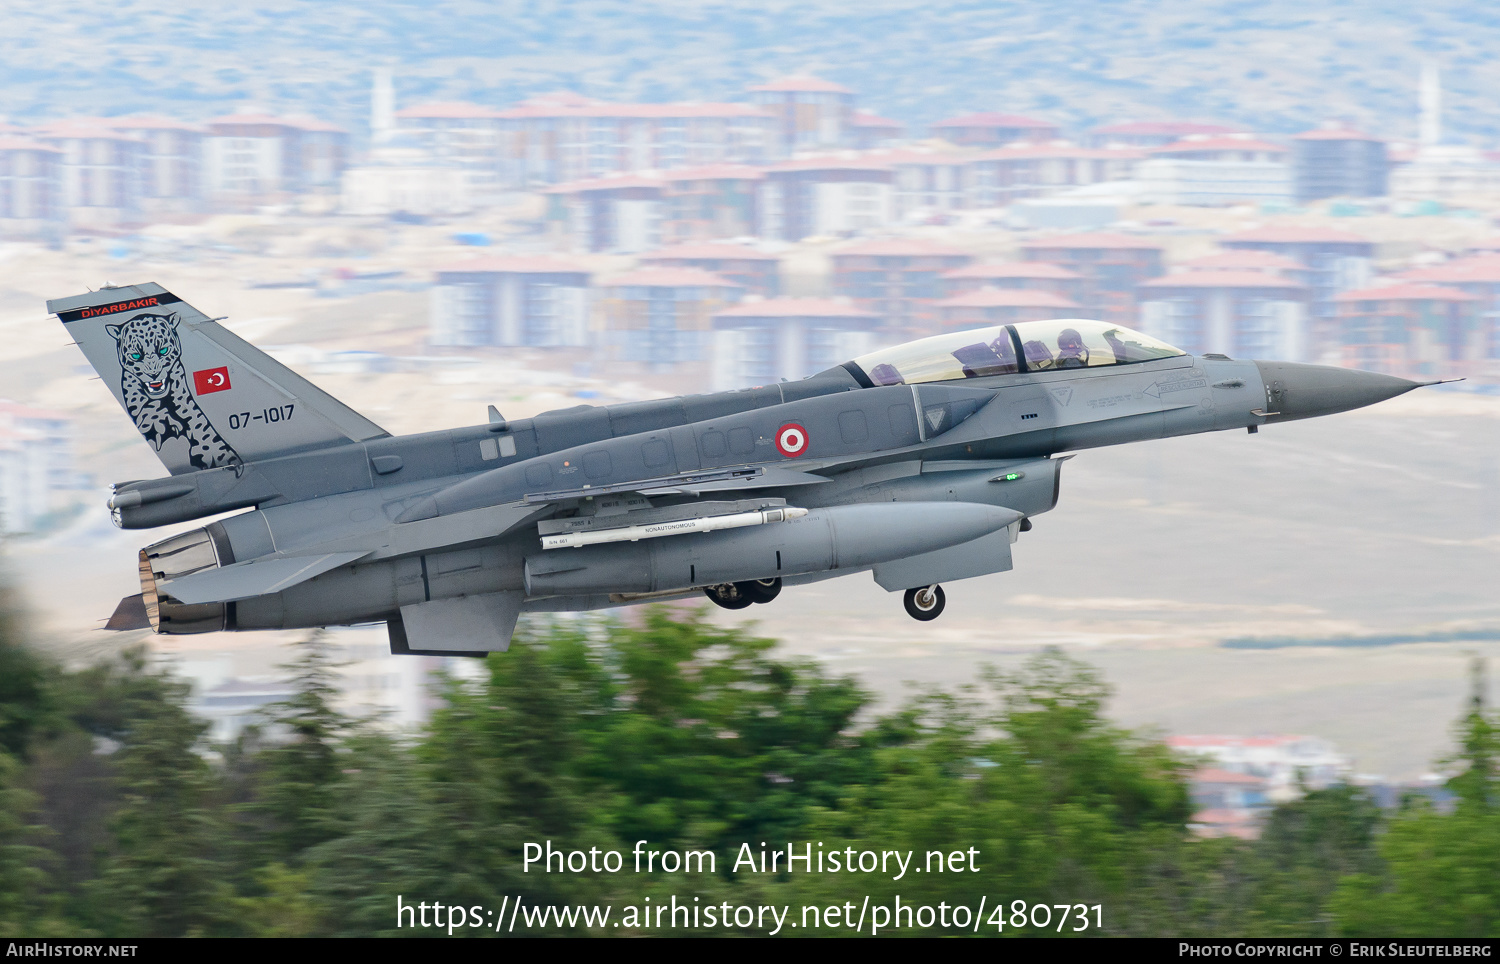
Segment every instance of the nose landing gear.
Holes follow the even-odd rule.
[[[908,589],[904,595],[904,606],[908,614],[919,621],[931,621],[941,614],[945,606],[945,593],[939,584],[930,586]]]
[[[734,610],[746,608],[753,603],[768,603],[777,597],[782,587],[781,578],[765,579],[721,584],[705,587],[703,592],[713,602],[723,608]]]

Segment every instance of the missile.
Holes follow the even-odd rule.
[[[598,531],[588,531],[542,536],[543,549],[585,546],[604,543],[629,542],[695,532],[708,532],[781,522],[806,516],[809,510],[799,507],[784,507],[748,512],[619,527]]]

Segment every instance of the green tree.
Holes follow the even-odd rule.
[[[653,609],[639,627],[614,626],[597,646],[585,651],[591,670],[579,680],[604,699],[601,711],[583,732],[582,772],[616,790],[607,820],[621,840],[689,843],[721,849],[745,840],[780,839],[804,822],[808,806],[834,804],[848,784],[872,776],[866,744],[854,734],[853,721],[870,696],[851,679],[828,679],[815,664],[772,659],[773,641],[709,625],[700,613],[679,620]]]
[[[26,646],[18,631],[7,593],[0,591],[0,750],[18,757],[24,757],[35,732],[49,723],[55,724],[55,699],[48,685],[48,667]]]
[[[1482,658],[1476,657],[1471,662],[1471,692],[1468,711],[1458,724],[1456,736],[1459,749],[1455,756],[1443,762],[1459,770],[1448,782],[1448,786],[1458,799],[1460,807],[1478,813],[1490,813],[1500,808],[1500,772],[1497,768],[1497,759],[1500,755],[1500,725],[1487,709],[1486,664]]]
[[[187,713],[188,685],[162,672],[147,672],[142,656],[134,653],[113,673],[108,685],[116,694],[115,727],[109,735],[120,744],[112,759],[121,801],[110,822],[110,837],[99,875],[86,886],[85,920],[96,932],[124,936],[181,936],[232,932],[231,891],[222,854],[228,831],[217,798],[216,776],[200,752],[207,724]]]
[[[1376,848],[1377,834],[1383,825],[1383,816],[1376,802],[1363,789],[1341,785],[1306,793],[1302,798],[1276,807],[1267,820],[1259,840],[1247,848],[1239,861],[1246,894],[1242,933],[1259,936],[1334,936],[1329,901],[1342,879],[1351,875],[1378,875],[1383,868]]]
[[[19,635],[8,595],[0,592],[0,930],[9,933],[55,932],[55,925],[39,932],[37,925],[50,875],[43,870],[49,854],[40,846],[46,830],[37,822],[39,799],[28,785],[27,764],[41,731],[57,724],[54,692],[49,684],[49,668],[26,646]]]
[[[295,863],[303,851],[338,836],[341,830],[339,800],[344,782],[340,758],[341,743],[351,732],[351,721],[334,707],[338,696],[337,664],[325,633],[319,629],[296,645],[296,657],[283,668],[289,671],[293,694],[285,700],[266,707],[270,737],[254,756],[255,787],[253,801],[244,809],[265,819],[264,839],[278,859]],[[260,733],[252,732],[248,737],[259,740]]]
[[[1352,875],[1342,881],[1330,905],[1341,933],[1354,935],[1500,937],[1500,807],[1496,807],[1496,758],[1500,753],[1500,726],[1486,702],[1483,661],[1475,659],[1472,670],[1472,692],[1467,711],[1456,727],[1457,756],[1443,762],[1461,768],[1447,785],[1455,793],[1452,813],[1443,814],[1422,800],[1410,801],[1391,823],[1377,847],[1388,869],[1384,876],[1368,873]]]
[[[38,931],[39,917],[44,905],[40,898],[48,883],[48,876],[41,866],[47,855],[45,850],[38,846],[41,829],[34,822],[38,799],[21,784],[25,771],[19,760],[0,749],[0,932],[11,934],[56,933],[56,925],[50,924]]]
[[[860,850],[912,852],[920,870],[897,882],[884,875],[860,880],[874,899],[975,904],[979,895],[1006,902],[1103,904],[1109,908],[1106,930],[1132,932],[1150,925],[1130,912],[1137,890],[1155,855],[1181,844],[1190,807],[1181,764],[1162,745],[1111,726],[1101,712],[1109,691],[1095,671],[1055,649],[1032,658],[1017,675],[989,675],[990,693],[927,693],[875,724],[868,733],[878,748],[875,778],[852,788],[836,807],[819,812],[804,832],[810,838]],[[833,877],[792,877],[786,884],[799,903],[831,902],[848,884]],[[963,850],[962,870],[954,872],[951,856]]]

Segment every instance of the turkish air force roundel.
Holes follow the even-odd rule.
[[[793,458],[799,456],[805,452],[809,441],[806,429],[798,423],[788,423],[778,428],[775,440],[775,444],[779,452],[786,457]]]

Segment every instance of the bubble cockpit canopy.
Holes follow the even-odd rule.
[[[1184,351],[1128,328],[1094,320],[1058,319],[947,333],[868,353],[850,363],[863,371],[873,385],[898,385],[1015,373],[1121,365],[1183,355]]]

